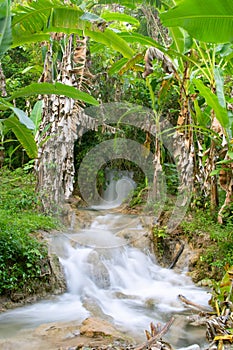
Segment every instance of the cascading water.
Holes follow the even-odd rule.
[[[0,315],[0,338],[11,337],[19,331],[28,328],[34,328],[44,323],[75,320],[81,322],[89,316],[97,316],[111,321],[121,330],[125,331],[139,341],[145,341],[144,330],[148,329],[150,322],[156,322],[166,323],[173,314],[176,320],[165,338],[177,347],[187,346],[191,344],[204,342],[204,330],[188,327],[181,316],[188,312],[177,298],[180,293],[197,303],[207,305],[209,297],[205,290],[195,286],[185,273],[176,273],[172,270],[160,267],[149,252],[140,250],[132,246],[122,233],[135,231],[138,241],[144,236],[145,230],[142,226],[138,217],[106,211],[93,210],[89,212],[92,217],[92,222],[88,228],[60,233],[52,237],[51,247],[58,256],[63,267],[67,283],[67,292],[60,296],[55,296],[48,300],[6,312]]]
[[[106,188],[103,193],[103,197],[101,202],[96,208],[100,209],[101,208],[106,208],[106,209],[118,207],[129,196],[132,191],[136,186],[136,184],[133,179],[133,172],[125,170],[108,169],[108,167],[105,171]]]
[[[197,288],[185,274],[178,274],[171,270],[163,268],[157,265],[153,257],[129,245],[125,239],[120,237],[119,230],[134,229],[143,234],[143,229],[136,218],[131,216],[115,214],[101,214],[95,211],[95,217],[89,228],[76,232],[60,234],[53,238],[53,249],[58,255],[65,272],[68,290],[64,295],[32,305],[6,312],[0,316],[0,337],[6,337],[21,329],[35,327],[40,324],[55,321],[83,320],[90,315],[98,316],[109,319],[121,329],[127,331],[137,339],[144,339],[143,329],[147,329],[151,321],[164,323],[173,315],[179,316],[186,310],[177,298],[178,294],[183,294],[194,302],[207,304],[208,296],[204,290]],[[179,325],[174,324],[167,338],[176,346],[186,346],[199,341],[201,332],[196,335],[196,328],[193,332],[189,329],[183,328]]]

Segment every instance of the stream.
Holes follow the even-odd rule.
[[[144,236],[146,229],[142,226],[139,216],[120,214],[111,209],[105,210],[86,210],[92,221],[84,228],[75,230],[75,222],[69,230],[51,237],[51,248],[58,256],[63,267],[67,283],[67,292],[59,296],[53,296],[48,300],[44,300],[33,304],[8,311],[0,315],[0,338],[8,338],[12,337],[22,330],[33,329],[44,323],[76,320],[81,322],[90,315],[104,318],[116,325],[119,330],[124,331],[133,336],[139,342],[145,341],[144,329],[149,329],[150,322],[163,324],[169,320],[171,316],[175,316],[175,321],[166,336],[167,340],[177,348],[187,346],[195,343],[203,346],[205,339],[205,329],[188,325],[184,316],[192,313],[186,308],[177,297],[180,293],[198,304],[207,305],[210,297],[207,291],[194,285],[190,278],[186,274],[186,268],[180,273],[159,266],[149,249],[137,249],[132,241],[134,231],[138,241]],[[126,232],[131,232],[128,238]]]

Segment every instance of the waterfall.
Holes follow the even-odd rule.
[[[107,168],[105,170],[106,188],[103,192],[103,197],[101,202],[96,208],[104,208],[108,209],[117,207],[121,205],[130,195],[135,188],[136,184],[133,179],[133,172],[127,171],[128,170],[123,170],[111,169]]]
[[[121,231],[134,230],[143,236],[144,230],[137,217],[101,212],[92,212],[94,219],[90,226],[77,232],[64,232],[53,237],[52,244],[54,252],[58,255],[65,273],[68,289],[66,293],[48,300],[6,312],[0,316],[0,337],[7,336],[8,332],[12,335],[15,330],[35,327],[41,324],[56,321],[68,321],[75,320],[80,322],[90,315],[108,319],[121,329],[132,335],[137,339],[144,340],[144,330],[148,328],[151,321],[155,323],[159,322],[164,323],[173,315],[178,319],[186,310],[177,297],[180,293],[195,302],[207,305],[209,297],[206,291],[194,285],[189,277],[184,273],[179,274],[173,271],[159,266],[152,255],[148,252],[144,252],[130,245],[128,241],[122,236]],[[185,346],[199,342],[200,338],[204,338],[204,330],[197,332],[196,328],[192,329],[186,325],[178,324],[173,325],[166,338],[175,346]]]

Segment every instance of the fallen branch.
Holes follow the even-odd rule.
[[[183,252],[184,248],[184,244],[182,243],[181,242],[181,246],[178,252],[172,262],[169,267],[169,269],[173,269],[175,266],[178,260]]]
[[[210,312],[211,310],[206,308],[206,307],[195,303],[191,301],[182,295],[180,295],[182,294],[178,295],[178,298],[184,303],[189,306],[196,308],[196,309],[201,311]]]
[[[134,348],[136,349],[133,350],[146,350],[150,349],[150,347],[160,339],[163,335],[167,333],[167,332],[171,326],[174,320],[174,317],[172,317],[164,326],[157,334],[142,344]]]

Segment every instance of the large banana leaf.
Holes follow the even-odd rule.
[[[97,0],[96,3],[101,4],[115,4],[127,7],[131,9],[139,8],[137,7],[141,4],[145,5],[146,4],[155,6],[156,8],[160,8],[162,4],[162,1],[160,0],[117,0]]]
[[[83,10],[73,4],[72,5],[66,4],[58,0],[41,0],[37,1],[33,1],[26,6],[18,6],[14,14],[12,27],[13,31],[13,46],[19,46],[29,42],[44,41],[49,40],[50,34],[52,32],[62,32],[68,34],[76,33],[77,34],[82,35],[83,31],[94,40],[107,46],[121,53],[124,57],[131,58],[134,53],[126,41],[113,31],[108,28],[102,31],[98,26],[99,23],[101,25],[104,19],[100,18],[100,23],[96,20],[92,21],[90,15],[91,14],[85,14]],[[130,16],[123,15],[117,20],[127,20],[135,23],[139,23]],[[116,15],[109,12],[105,14],[109,20],[113,19]]]
[[[35,125],[31,119],[25,114],[25,112],[20,109],[16,107],[11,107],[12,110],[18,118],[21,124],[25,125],[28,129],[33,130],[35,129]]]
[[[124,13],[114,12],[105,11],[101,16],[106,22],[117,21],[129,23],[133,25],[140,26],[140,22],[135,18],[131,16]]]
[[[42,118],[42,114],[43,102],[40,100],[35,103],[31,112],[30,119],[34,124],[35,126],[34,134],[38,131]]]
[[[98,31],[85,30],[85,34],[93,39],[94,41],[105,44],[108,47],[112,48],[117,51],[121,53],[124,57],[128,58],[132,58],[134,54],[134,52],[123,38],[119,35],[113,31],[107,28],[104,32]]]
[[[207,103],[215,112],[216,117],[222,127],[227,128],[229,125],[229,120],[226,108],[223,107],[219,102],[219,100],[217,96],[207,87],[204,84],[201,80],[193,79],[193,82],[196,87],[199,91],[200,93],[205,99]]]
[[[19,97],[23,97],[40,94],[47,94],[64,95],[71,98],[83,101],[89,104],[93,105],[97,105],[99,104],[97,100],[93,97],[88,94],[77,89],[71,86],[70,86],[57,82],[53,84],[47,83],[33,83],[21,89],[19,89],[14,93],[11,96],[8,100],[11,100]]]
[[[15,135],[30,158],[36,158],[37,156],[37,146],[32,133],[26,126],[21,123],[20,122],[15,116],[12,116],[4,120],[4,124],[8,130],[12,130],[12,131]]]
[[[11,25],[11,17],[10,8],[11,4],[10,0],[1,0],[0,7],[0,58],[7,50],[11,45],[12,44]]]
[[[201,41],[217,43],[226,42],[233,42],[233,0],[181,0],[175,7],[168,11],[161,14],[161,19],[164,25],[168,27],[181,27],[188,31],[191,36]]]
[[[33,121],[27,116],[25,112],[18,108],[13,106],[12,104],[6,101],[6,99],[2,98],[0,98],[0,110],[5,111],[9,109],[11,109],[18,118],[19,122],[24,125],[29,129],[33,130],[35,129],[35,125]],[[7,119],[1,119],[4,121]]]
[[[139,5],[137,4],[142,2],[142,0],[137,1],[131,0],[120,0],[116,1],[110,0],[97,0],[99,1],[95,1],[99,4],[103,4],[105,5],[110,4],[110,5],[114,4],[114,3],[118,5],[125,6],[131,9],[134,9]]]
[[[138,33],[132,32],[122,32],[118,34],[120,35],[119,36],[127,42],[132,43],[137,43],[147,47],[154,46],[162,50],[166,50],[165,49],[162,45],[158,44],[158,42],[151,38]]]
[[[26,5],[18,5],[14,12],[12,27],[13,41],[13,46],[18,46],[33,40],[38,41],[48,40],[50,32],[54,31],[58,32],[63,31],[67,28],[71,28],[74,30],[81,30],[90,25],[92,25],[86,21],[82,21],[80,18],[84,13],[78,6],[65,4],[58,0],[42,0],[30,2]]]

